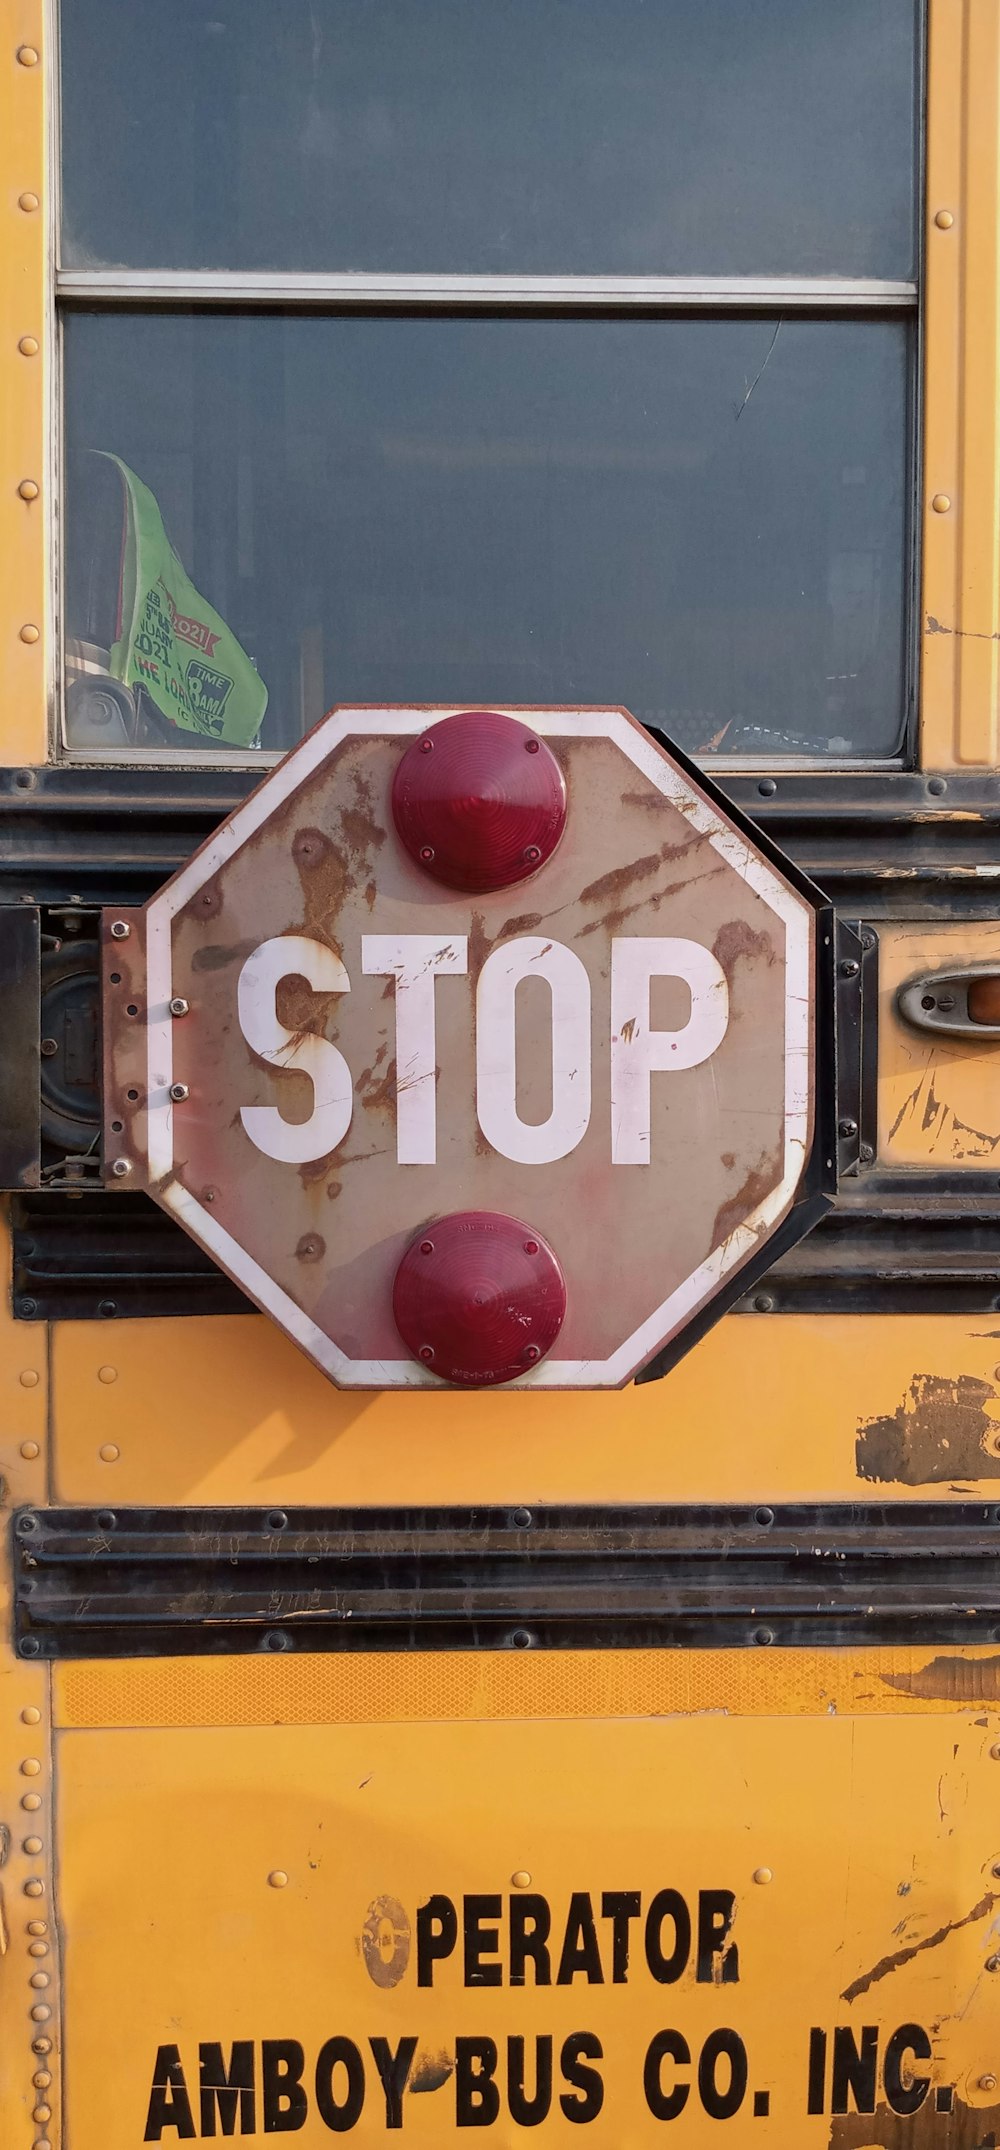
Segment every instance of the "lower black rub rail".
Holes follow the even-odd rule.
[[[1000,1643],[1000,1504],[960,1502],[768,1507],[563,1507],[415,1510],[23,1509],[14,1516],[16,1647],[23,1658],[148,1657],[284,1651],[900,1644]]]

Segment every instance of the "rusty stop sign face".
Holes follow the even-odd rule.
[[[144,1187],[338,1384],[367,1387],[430,1385],[617,1386],[723,1309],[793,1215],[814,1217],[801,1200],[813,1144],[817,899],[703,783],[621,710],[338,708],[322,721],[144,909],[105,914],[106,1151],[113,1184]]]

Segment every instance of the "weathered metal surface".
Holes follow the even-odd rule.
[[[992,1639],[1000,1613],[1000,1504],[966,1501],[944,1509],[928,1503],[714,1510],[700,1507],[393,1510],[22,1510],[15,1519],[17,1636],[22,1657],[92,1658],[280,1650],[477,1649],[863,1645],[872,1641],[977,1644]]]
[[[984,1027],[968,1021],[957,1036],[950,1034],[950,1022],[965,1011],[967,986],[954,983],[950,995],[942,981],[995,974],[1000,967],[1000,927],[996,923],[995,883],[992,919],[893,927],[880,935],[879,1112],[881,1162],[888,1170],[919,1167],[941,1173],[989,1173],[994,1189],[1000,1167],[1000,1091],[996,1038]],[[945,998],[954,997],[953,1009],[921,1009],[918,1002],[938,995],[938,980]],[[928,1027],[914,1027],[908,997],[917,985],[918,1013],[927,1019]]]
[[[39,1045],[40,937],[38,912],[0,906],[0,1004],[3,1010],[3,1091],[0,1115],[0,1188],[38,1187],[41,1177],[40,1070]]]
[[[814,905],[644,732],[618,712],[530,712],[565,768],[570,804],[566,834],[553,860],[517,890],[468,898],[436,886],[394,838],[387,800],[400,751],[438,712],[334,712],[150,905],[119,941],[106,914],[106,1168],[149,1190],[342,1386],[416,1385],[436,1378],[403,1355],[391,1314],[392,1277],[407,1244],[434,1217],[474,1206],[520,1218],[548,1238],[566,1272],[569,1306],[556,1349],[521,1378],[531,1386],[617,1386],[698,1316],[789,1215],[810,1153],[813,1123]]]
[[[978,1658],[786,1653],[629,1653],[609,1672],[603,1655],[461,1659],[389,1661],[258,1660],[252,1666],[158,1665],[154,1694],[145,1667],[62,1667],[57,1735],[60,1911],[65,1940],[68,2129],[82,2150],[119,2150],[222,2132],[344,2132],[361,2145],[384,2141],[387,2126],[435,2147],[478,2125],[510,2145],[532,2124],[545,2142],[608,2141],[646,2150],[676,2121],[679,2140],[798,2150],[840,2145],[986,2150],[997,2134],[995,1957],[1000,1904],[996,1826],[997,1698],[976,1695]],[[104,1947],[99,1907],[110,1871],[131,1876],[116,1906],[117,1950]],[[129,2000],[122,2019],[122,1954],[129,1964]],[[135,1683],[123,1719],[120,1681]]]

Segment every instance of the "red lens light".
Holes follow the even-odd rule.
[[[399,761],[393,785],[392,810],[396,829],[411,858],[446,886],[475,893],[500,889],[521,881],[547,861],[558,845],[566,820],[566,787],[562,771],[550,748],[522,722],[499,712],[470,710],[442,719],[413,741]]]
[[[489,1386],[516,1379],[547,1354],[558,1336],[566,1311],[566,1284],[556,1255],[536,1231],[506,1215],[473,1210],[444,1217],[428,1227],[410,1244],[399,1265],[393,1286],[393,1313],[399,1332],[412,1355],[445,1381],[464,1386]]]

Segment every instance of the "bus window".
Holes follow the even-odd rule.
[[[62,561],[65,746],[86,759],[276,755],[337,702],[619,703],[699,757],[871,764],[905,755],[910,692],[918,35],[914,0],[829,7],[819,0],[558,4],[332,0],[262,18],[262,0],[160,16],[149,0],[99,0],[106,36],[81,0],[62,7],[64,516]]]

